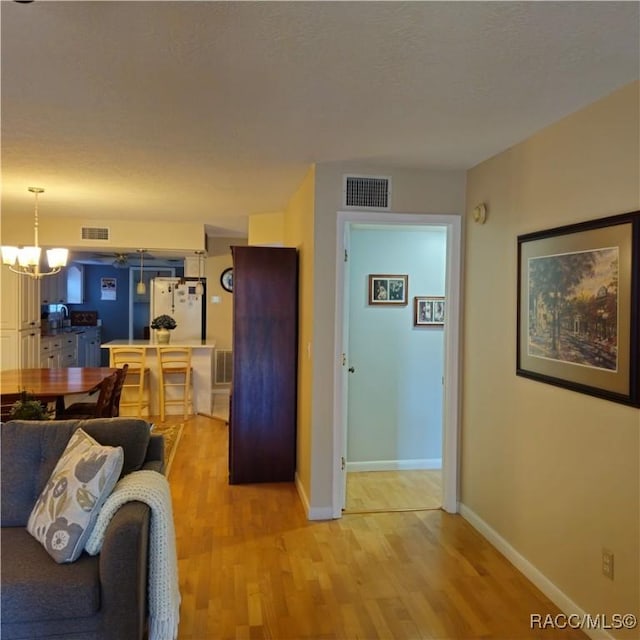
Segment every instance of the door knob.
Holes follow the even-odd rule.
[[[355,368],[352,366],[348,368],[348,372],[352,373],[355,372]]]

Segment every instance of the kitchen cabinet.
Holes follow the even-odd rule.
[[[18,295],[20,307],[20,316],[19,329],[30,329],[39,328],[41,323],[40,316],[40,280],[34,278],[23,276],[16,276],[19,278],[18,287]]]
[[[77,366],[93,367],[97,367],[101,366],[101,353],[100,349],[101,343],[101,331],[99,327],[85,327],[83,333],[78,334],[77,359]]]
[[[62,304],[66,302],[67,298],[67,270],[63,269],[54,275],[47,276],[42,279],[40,300],[42,304]]]
[[[80,304],[84,302],[84,265],[73,263],[66,268],[66,302],[70,304]]]
[[[0,293],[2,313],[0,319],[0,329],[16,330],[21,329],[32,329],[40,326],[40,281],[34,278],[17,274],[9,270],[8,266],[2,265],[1,289]]]
[[[7,265],[2,265],[0,281],[0,302],[2,310],[0,317],[0,344],[2,348],[2,355],[0,363],[3,369],[13,369],[21,367],[38,367],[38,361],[40,322],[40,281],[30,277],[20,275],[10,271]]]
[[[78,333],[77,336],[77,366],[82,367],[86,366],[87,352],[87,345],[85,333]]]
[[[66,333],[62,335],[61,344],[61,351],[59,361],[61,367],[73,367],[77,366],[77,346],[78,342],[77,337],[78,334],[72,333]]]
[[[79,304],[83,302],[84,284],[84,265],[73,263],[56,274],[42,278],[40,298],[41,304]]]
[[[18,332],[11,330],[0,330],[0,365],[2,370],[15,369],[19,368],[19,361],[18,342],[16,338]]]
[[[1,265],[0,293],[2,312],[0,315],[0,329],[5,330],[17,330],[19,327],[19,320],[21,311],[21,307],[19,303],[19,283],[18,279],[22,277],[9,270],[8,265]]]
[[[26,330],[22,330],[18,332],[19,336],[19,368],[38,368],[40,361],[40,328]]]
[[[233,369],[229,437],[229,481],[233,484],[260,482],[293,481],[296,467],[296,434],[298,269],[297,251],[292,248],[278,248],[245,246],[232,248],[234,275],[233,310]]]
[[[78,366],[78,338],[79,334],[73,333],[63,333],[53,336],[42,336],[39,350],[40,356],[40,362],[39,366],[45,368],[54,368],[73,367]]]
[[[60,368],[61,364],[62,341],[60,336],[46,336],[41,338],[40,357],[40,368]]]
[[[40,281],[34,278],[17,274],[9,270],[8,266],[2,264],[0,297],[2,312],[0,319],[0,329],[32,329],[40,326]]]

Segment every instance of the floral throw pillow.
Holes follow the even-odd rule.
[[[73,562],[82,554],[86,540],[90,535],[101,507],[117,482],[122,468],[124,455],[122,447],[102,446],[81,429],[76,429],[32,511],[26,528],[44,547],[57,563]]]

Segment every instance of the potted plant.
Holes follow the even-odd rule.
[[[175,319],[168,315],[162,314],[153,319],[150,325],[152,329],[156,330],[156,339],[159,344],[168,344],[170,339],[170,331],[176,328],[177,326]]]
[[[43,403],[35,398],[25,390],[21,392],[21,397],[13,405],[10,411],[10,420],[44,420],[49,418],[46,408]]]

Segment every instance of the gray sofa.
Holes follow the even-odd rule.
[[[85,551],[75,563],[57,564],[38,541],[28,533],[26,526],[31,510],[74,431],[80,427],[101,444],[124,447],[124,462],[121,476],[141,468],[164,472],[164,442],[161,436],[151,436],[149,422],[132,418],[108,418],[104,419],[55,421],[10,421],[0,425],[1,539],[1,636],[3,640],[40,638],[138,640],[144,636],[147,611],[147,567],[150,511],[146,504],[135,502],[125,503],[110,522],[100,555],[90,557]]]

